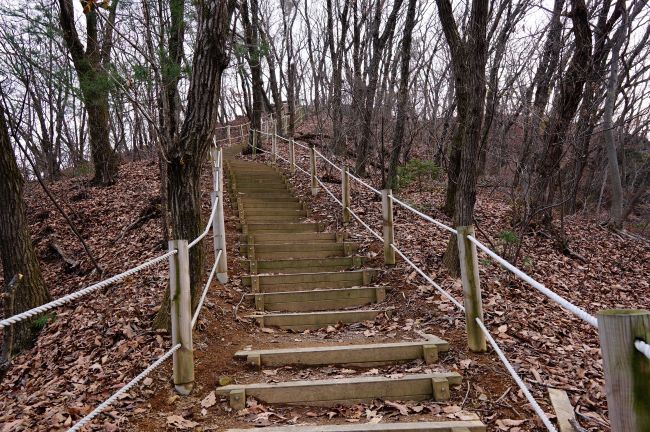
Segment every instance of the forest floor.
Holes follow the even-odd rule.
[[[197,387],[189,398],[176,397],[170,384],[171,362],[167,362],[92,423],[103,430],[221,430],[227,426],[289,424],[305,419],[326,422],[356,421],[381,416],[389,422],[420,412],[458,417],[465,410],[477,412],[492,431],[542,431],[539,421],[494,353],[472,354],[465,348],[464,316],[399,259],[394,269],[383,273],[378,282],[399,288],[391,291],[386,301],[395,307],[395,317],[350,330],[372,343],[395,338],[417,338],[416,330],[431,333],[450,341],[450,353],[440,359],[446,368],[459,370],[465,379],[460,398],[445,406],[410,403],[405,409],[381,402],[336,409],[278,409],[254,403],[240,413],[232,413],[225,402],[210,397],[221,376],[227,376],[244,383],[261,374],[232,360],[232,353],[249,345],[258,347],[339,340],[344,329],[293,334],[263,331],[242,317],[249,311],[241,301],[243,292],[235,216],[227,200],[226,205],[230,280],[224,287],[214,283],[195,332]],[[0,432],[64,430],[145,368],[171,345],[168,335],[150,328],[167,282],[166,262],[160,264],[52,313],[33,348],[16,357],[0,385]],[[589,431],[609,431],[597,332],[501,269],[486,256],[479,255],[486,324],[546,412],[552,414],[546,388],[551,387],[567,390],[581,425]],[[593,314],[605,308],[643,308],[650,293],[650,248],[648,244],[613,233],[587,217],[566,217],[565,226],[572,250],[584,259],[569,258],[556,250],[550,237],[539,231],[524,238],[520,266],[538,281]],[[65,178],[49,186],[68,212],[109,276],[163,253],[160,217],[154,216],[139,227],[119,235],[151,207],[159,193],[159,172],[155,160],[123,163],[118,184],[107,188],[90,187],[87,177]],[[36,182],[25,190],[32,235],[50,291],[54,299],[100,280],[76,240]],[[399,247],[457,299],[463,298],[459,280],[449,277],[440,262],[448,241],[448,234],[407,211],[395,207],[396,241]],[[508,198],[493,190],[481,189],[477,202],[478,239],[502,249],[498,234],[508,229],[510,217]],[[308,179],[299,173],[291,180],[295,191],[309,204],[315,217],[333,229],[341,229],[340,208],[324,191],[312,198]],[[444,200],[444,184],[429,181],[405,188],[396,195],[446,223],[451,223],[438,209]],[[381,202],[353,181],[352,208],[372,227],[381,232]],[[382,248],[361,225],[346,228],[375,266],[381,267]],[[316,378],[299,369],[263,370],[267,381]],[[81,264],[70,269],[51,248],[52,241]],[[322,179],[336,196],[340,196],[337,171]],[[209,212],[209,174],[206,169],[202,199],[206,216]],[[330,377],[349,374],[345,369],[318,370]],[[298,163],[307,168],[307,154],[299,151]]]

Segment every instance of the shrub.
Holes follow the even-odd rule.
[[[422,160],[415,158],[413,158],[404,165],[397,168],[397,184],[398,188],[403,188],[409,186],[416,179],[419,187],[422,187],[422,182],[425,180],[433,180],[437,179],[440,173],[440,168],[430,160]]]

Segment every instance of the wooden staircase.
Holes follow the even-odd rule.
[[[356,254],[360,245],[348,241],[344,232],[323,232],[323,225],[309,219],[310,211],[291,191],[284,176],[273,166],[242,160],[228,160],[226,164],[232,203],[237,206],[240,231],[240,252],[247,260],[248,275],[242,277],[242,284],[251,288],[245,297],[257,312],[248,316],[260,326],[299,331],[372,321],[381,315],[390,316],[392,309],[382,306],[388,287],[373,284],[380,270],[364,267],[364,259]],[[232,408],[238,410],[245,408],[248,396],[269,404],[321,406],[367,402],[375,399],[447,401],[455,387],[461,384],[462,378],[457,372],[429,372],[396,376],[359,376],[347,378],[243,384],[232,384],[217,388],[217,393],[227,398]],[[449,350],[448,342],[428,334],[425,340],[331,346],[298,346],[279,349],[242,350],[234,356],[257,368],[296,365],[306,367],[333,365],[367,368],[421,359],[426,365],[438,361],[438,354]],[[433,431],[474,432],[485,431],[485,426],[477,418],[469,421],[412,422],[377,424],[290,426],[265,428],[266,431]]]

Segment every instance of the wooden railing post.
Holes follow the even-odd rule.
[[[272,146],[273,162],[277,162],[278,155],[277,142],[277,124],[274,120],[272,126],[273,130],[272,141]]]
[[[290,140],[289,147],[290,167],[290,171],[293,175],[296,171],[295,152],[295,146],[293,138],[291,138]]]
[[[317,195],[320,189],[317,181],[316,162],[316,156],[314,144],[310,144],[310,163],[311,185],[311,191],[313,196]]]
[[[257,145],[258,135],[257,130],[253,129],[251,129],[252,133],[252,156],[255,157],[257,152]]]
[[[246,138],[244,134],[243,124],[241,124],[240,127],[240,131],[241,145],[245,147],[246,145]]]
[[[485,352],[487,348],[485,336],[475,320],[477,317],[483,322],[482,298],[481,294],[478,261],[476,247],[467,237],[469,235],[474,235],[474,227],[470,225],[457,227],[457,241],[459,252],[460,267],[464,298],[464,303],[466,318],[466,325],[469,349],[475,352]]]
[[[173,381],[177,392],[183,395],[187,395],[192,391],[194,384],[194,368],[191,317],[191,305],[188,240],[170,240],[169,245],[169,251],[176,249],[177,253],[169,258],[170,297],[171,309],[171,320],[172,346],[181,344],[180,348],[173,353]]]
[[[226,145],[230,146],[231,141],[231,134],[230,125],[227,125],[226,128],[227,143],[229,143]]]
[[[384,251],[384,260],[387,265],[395,265],[395,251],[391,245],[394,243],[393,207],[393,203],[391,198],[392,194],[392,189],[384,189],[382,192],[382,207],[383,229]]]
[[[650,344],[650,311],[644,310],[604,310],[597,313],[598,328],[603,362],[606,394],[607,398],[610,424],[612,432],[633,432],[650,431],[650,361],[634,347],[635,340],[641,340]]]
[[[350,214],[350,191],[349,174],[348,167],[344,165],[342,169],[342,202],[343,206],[342,221],[346,224],[350,222],[351,215]]]
[[[226,283],[228,280],[226,243],[224,214],[223,205],[223,190],[224,186],[223,165],[223,149],[213,149],[212,155],[213,165],[213,176],[214,180],[213,185],[213,191],[211,195],[212,207],[217,200],[217,210],[212,224],[214,253],[216,258],[221,250],[222,251],[217,264],[217,268],[216,272],[217,278],[221,283]]]

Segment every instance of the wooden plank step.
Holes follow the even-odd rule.
[[[247,198],[251,198],[270,202],[279,199],[296,200],[298,199],[287,190],[273,192],[265,191],[261,192],[257,191],[237,191],[238,197]]]
[[[362,286],[370,284],[379,271],[375,269],[362,269],[349,271],[333,272],[301,273],[287,274],[242,276],[243,285],[251,286],[254,281],[253,292],[268,292],[291,291],[305,290],[319,288],[345,288],[357,286]]]
[[[376,399],[403,400],[429,400],[444,401],[449,399],[449,386],[462,384],[462,377],[456,372],[440,372],[427,374],[405,375],[396,379],[379,376],[367,376],[342,379],[310,380],[273,383],[260,383],[243,385],[237,384],[216,388],[217,394],[231,397],[231,405],[235,405],[238,398],[243,397],[243,403],[249,397],[253,397],[263,402],[273,404],[294,404],[314,406],[330,406],[340,404],[353,404]]]
[[[338,324],[340,322],[344,324],[348,324],[366,321],[373,321],[376,317],[382,313],[389,313],[392,311],[383,309],[381,310],[356,310],[334,311],[295,313],[275,313],[259,315],[249,315],[248,317],[256,320],[257,324],[261,327],[275,327],[298,331],[303,331],[309,329],[316,329]]]
[[[448,342],[433,336],[430,340],[387,343],[330,346],[286,348],[278,349],[238,351],[234,354],[235,358],[243,359],[256,366],[266,366],[277,367],[287,365],[303,365],[307,366],[326,365],[350,365],[372,367],[381,364],[424,359],[427,364],[436,363],[439,352],[446,352],[450,349]]]
[[[302,203],[298,201],[276,202],[271,202],[249,201],[245,201],[241,200],[241,206],[246,210],[270,210],[274,211],[277,209],[288,209],[305,210],[305,209]]]
[[[269,427],[262,428],[264,432],[368,432],[486,432],[486,426],[478,419],[477,420],[449,421],[385,423],[372,424],[366,423],[327,425],[316,424],[310,425],[281,426]],[[249,432],[260,429],[256,428],[246,428],[242,429],[229,429],[225,432]]]
[[[273,292],[262,292],[246,295],[254,300],[256,309],[260,311],[277,311],[300,312],[334,310],[343,308],[358,307],[381,302],[385,300],[386,287],[357,287],[353,288],[304,290]]]
[[[297,243],[336,242],[345,239],[344,233],[326,232],[320,233],[264,233],[254,235],[253,241],[250,241],[253,235],[240,235],[240,242],[244,245],[251,243],[283,243],[292,242]]]
[[[307,212],[302,209],[296,209],[281,207],[271,209],[265,208],[248,208],[244,206],[244,212],[245,217],[260,216],[270,216],[268,215],[277,216],[285,215],[288,216],[296,216],[307,217]]]
[[[363,266],[364,258],[360,256],[346,256],[346,257],[316,258],[257,260],[249,261],[250,274],[263,273],[304,273],[306,269],[313,271],[330,271],[357,268]]]
[[[359,249],[359,245],[355,243],[343,242],[341,243],[269,243],[252,245],[253,249],[253,254],[251,254],[251,245],[248,246],[247,256],[252,259],[271,259],[276,258],[280,259],[291,258],[323,258],[352,255]]]
[[[279,222],[298,222],[305,219],[307,215],[275,215],[271,214],[263,215],[249,215],[245,213],[242,216],[240,213],[240,218],[246,220],[244,221],[252,223]]]
[[[308,223],[305,222],[301,223],[250,223],[238,224],[237,228],[242,230],[243,233],[254,233],[252,234],[270,232],[270,233],[277,232],[291,233],[304,232],[319,232],[323,230],[323,227],[318,223]]]

